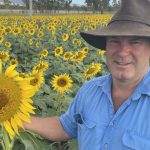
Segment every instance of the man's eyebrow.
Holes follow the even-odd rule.
[[[148,38],[139,37],[135,37],[128,40],[132,41],[141,40],[142,41],[147,39]]]

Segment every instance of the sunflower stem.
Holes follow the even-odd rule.
[[[64,97],[64,93],[59,93],[58,100],[59,104],[58,105],[58,115],[61,115],[62,113],[62,101]]]
[[[12,150],[14,144],[14,140],[10,141],[8,134],[4,127],[2,126],[3,142],[3,146],[2,144],[3,150]]]

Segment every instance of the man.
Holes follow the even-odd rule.
[[[149,62],[150,54],[150,39],[149,41],[150,33],[150,0],[122,0],[122,4],[120,10],[117,12],[109,23],[107,27],[99,30],[84,32],[80,34],[88,43],[97,48],[106,49],[106,54],[107,64],[111,74],[91,80],[81,87],[66,113],[59,117],[45,118],[31,118],[31,124],[24,123],[25,128],[33,131],[51,140],[66,140],[70,138],[77,138],[79,150],[107,150],[105,149],[114,150],[150,150],[150,86],[149,88],[150,78]]]

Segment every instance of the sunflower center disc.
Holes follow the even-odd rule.
[[[2,109],[8,102],[8,98],[1,90],[0,92],[0,109]]]
[[[66,81],[61,79],[62,80],[58,80],[58,85],[62,87],[66,85]]]

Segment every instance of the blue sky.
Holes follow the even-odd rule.
[[[83,5],[85,1],[86,0],[72,0],[72,4],[74,4]]]

